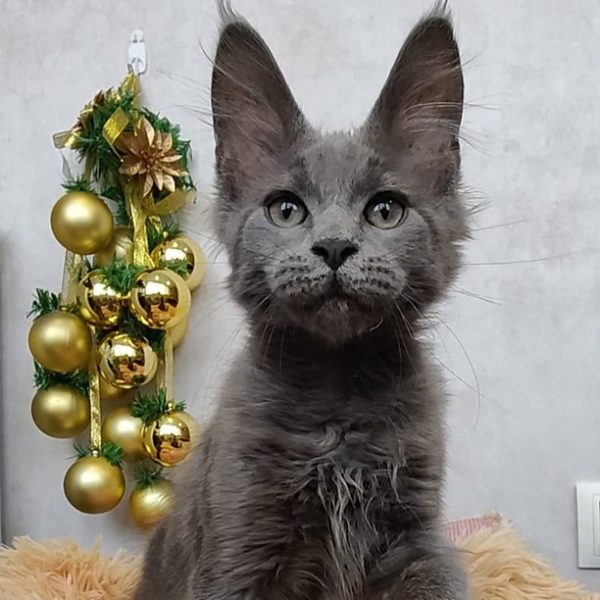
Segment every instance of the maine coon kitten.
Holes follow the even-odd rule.
[[[459,196],[459,128],[462,114],[463,84],[459,54],[448,15],[439,8],[419,22],[408,37],[364,126],[350,133],[321,134],[306,122],[265,42],[244,20],[223,9],[224,22],[215,60],[212,87],[218,190],[217,228],[231,263],[230,291],[245,310],[252,334],[228,379],[214,417],[180,487],[175,510],[157,530],[150,543],[136,600],[466,600],[465,578],[454,553],[439,534],[440,494],[444,471],[444,395],[438,377],[416,335],[424,312],[443,295],[459,268],[461,243],[467,235],[466,211]]]

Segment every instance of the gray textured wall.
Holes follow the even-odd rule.
[[[600,12],[597,0],[566,3],[555,0],[454,0],[453,5],[466,68],[467,99],[472,103],[466,114],[465,179],[490,206],[477,216],[466,270],[431,335],[453,391],[448,507],[450,517],[497,509],[513,520],[533,546],[563,572],[600,589],[600,576],[576,571],[574,483],[579,479],[600,480],[600,462],[596,445],[600,422],[598,399],[600,265],[598,261],[600,125],[597,108]],[[115,84],[122,75],[129,32],[143,27],[149,44],[150,68],[143,80],[148,105],[179,121],[194,144],[194,170],[203,201],[186,216],[195,236],[206,246],[214,260],[205,287],[197,293],[191,334],[177,355],[177,392],[200,418],[206,415],[222,368],[239,340],[237,314],[223,300],[219,283],[226,270],[210,239],[205,208],[211,184],[212,136],[204,122],[210,67],[197,42],[213,48],[217,21],[212,0],[181,1],[3,0],[0,6],[0,245],[1,261],[3,515],[5,540],[26,533],[36,537],[68,534],[87,543],[102,533],[107,547],[134,546],[140,539],[128,528],[123,511],[97,518],[77,514],[63,500],[61,482],[71,450],[69,444],[44,437],[30,424],[31,362],[27,351],[25,314],[34,287],[58,288],[62,255],[48,228],[49,210],[61,191],[61,159],[51,144],[50,134],[69,126],[78,110],[97,89]],[[237,0],[237,6],[257,25],[271,45],[308,116],[327,129],[358,125],[375,98],[407,30],[429,2],[418,0]]]

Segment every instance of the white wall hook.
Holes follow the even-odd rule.
[[[128,64],[130,68],[136,75],[140,75],[146,71],[147,63],[147,59],[146,48],[144,40],[144,34],[142,30],[137,29],[132,32],[128,49]]]

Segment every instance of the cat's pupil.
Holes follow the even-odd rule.
[[[386,221],[389,219],[391,211],[390,208],[390,204],[388,203],[381,203],[377,206],[377,210],[380,214],[382,218]]]
[[[293,213],[295,209],[295,207],[294,203],[287,201],[283,202],[282,202],[280,209],[282,215],[285,220],[289,219]]]

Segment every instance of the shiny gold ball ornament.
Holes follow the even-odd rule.
[[[168,269],[184,269],[186,273],[181,273],[182,277],[191,291],[201,284],[206,272],[206,259],[200,247],[192,240],[184,236],[179,236],[165,241],[158,245],[153,251],[151,256],[156,264]]]
[[[100,374],[111,386],[124,389],[131,389],[145,384],[152,380],[157,370],[158,360],[157,355],[147,341],[143,339],[134,338],[125,333],[115,332],[108,335],[100,344],[98,348],[99,366]]]
[[[33,399],[31,409],[32,417],[37,427],[47,435],[57,438],[68,438],[77,436],[85,430],[89,423],[90,413],[88,399],[72,387],[60,384],[56,384],[46,389],[38,390]]]
[[[71,191],[62,196],[53,207],[51,215],[51,227],[54,235],[61,245],[71,252],[78,254],[94,254],[105,248],[110,242],[113,236],[113,218],[112,214],[104,202],[94,194],[83,191]]]
[[[136,460],[144,458],[146,454],[142,440],[142,436],[143,422],[139,418],[132,416],[129,407],[118,407],[109,413],[102,426],[102,440],[120,445],[123,451],[125,460]]]
[[[102,456],[86,456],[73,463],[66,473],[63,486],[66,497],[75,508],[83,513],[96,514],[107,512],[117,506],[125,493],[125,478],[122,469],[112,464]]]
[[[126,305],[126,297],[108,284],[104,275],[100,270],[94,270],[87,274],[79,283],[77,287],[77,300],[81,314],[88,322],[100,328],[111,328],[116,326]]]
[[[172,342],[173,348],[179,346],[185,337],[187,333],[189,326],[189,317],[173,327],[170,331]]]
[[[84,321],[74,314],[59,310],[38,317],[34,322],[29,332],[28,341],[29,347],[34,359],[47,369],[57,372],[65,373],[80,369],[87,368],[90,358],[92,343],[90,331]]]
[[[168,467],[174,466],[186,458],[197,441],[198,433],[198,426],[193,417],[184,411],[173,411],[166,414],[143,428],[143,443],[149,457],[163,466]]]
[[[182,322],[188,315],[191,303],[191,295],[188,287],[182,278],[172,271],[165,269],[152,269],[141,273],[137,278],[130,293],[130,309],[134,316],[143,324],[153,329],[162,329],[171,328]]]
[[[120,262],[131,263],[133,256],[133,243],[130,229],[126,227],[117,227],[114,231],[113,237],[106,247],[96,254],[95,259],[95,263],[96,267],[105,267],[115,261]]]
[[[169,512],[173,504],[173,486],[171,482],[165,479],[160,479],[153,484],[143,488],[137,488],[131,493],[128,504],[129,516],[136,525],[143,529],[150,529],[159,523]]]

